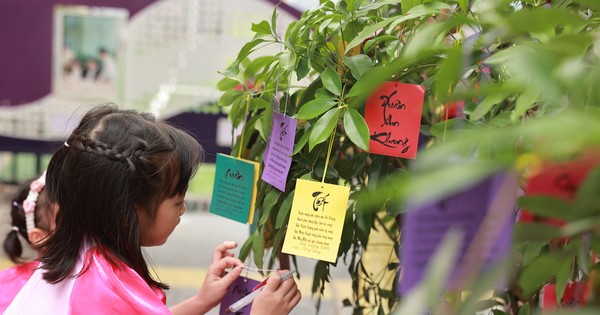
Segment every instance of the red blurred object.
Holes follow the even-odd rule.
[[[543,165],[539,171],[528,179],[527,185],[525,192],[525,196],[537,195],[552,196],[569,201],[574,199],[581,183],[583,182],[590,171],[596,166],[600,165],[600,155],[599,153],[585,155],[575,160],[563,163],[547,162]],[[546,222],[556,226],[561,226],[565,224],[563,221],[552,218],[541,218],[522,209],[518,222]]]
[[[447,119],[457,118],[461,118],[464,117],[463,111],[464,105],[464,101],[455,101],[448,104],[444,104],[443,109],[441,120],[441,121],[445,121]]]
[[[561,308],[577,308],[578,306],[585,305],[587,300],[590,295],[590,281],[584,282],[576,282],[568,283],[566,287],[560,304]],[[542,291],[543,297],[541,303],[542,310],[546,311],[559,309],[556,294],[556,284],[548,284],[543,287]]]

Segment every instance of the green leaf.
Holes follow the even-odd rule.
[[[263,268],[264,248],[264,236],[260,234],[257,234],[256,235],[252,243],[252,251],[254,256],[253,259],[256,265],[259,269]],[[258,233],[258,229],[257,232]]]
[[[275,189],[271,189],[267,194],[264,199],[262,205],[262,212],[263,210],[262,216],[259,223],[260,226],[263,226],[267,221],[273,208],[277,202],[279,197],[281,194],[280,190]]]
[[[230,90],[239,85],[241,85],[241,82],[232,78],[226,77],[222,79],[217,83],[217,89],[221,91],[226,91]]]
[[[389,29],[394,29],[401,23],[411,20],[417,19],[426,16],[434,15],[446,12],[450,10],[454,10],[453,7],[446,3],[438,1],[425,0],[421,0],[420,3],[427,2],[423,4],[417,5],[409,9],[410,8],[402,7],[410,11],[405,14],[406,15],[401,15],[399,19],[396,19],[393,23],[389,25]]]
[[[303,119],[307,120],[312,119],[322,114],[331,108],[336,105],[336,101],[332,99],[318,98],[312,100],[301,106],[296,116],[299,119]]]
[[[305,56],[301,56],[299,60],[298,59],[298,64],[296,69],[297,75],[297,79],[298,81],[305,77],[309,73],[310,69],[308,63],[308,58]]]
[[[283,240],[286,234],[286,228],[282,228],[282,229],[277,230],[277,233],[274,239],[273,244],[273,248],[281,248],[281,243]],[[271,254],[272,259],[276,258],[278,255],[280,251],[278,250],[273,250],[272,249]]]
[[[362,246],[366,248],[367,244],[373,222],[373,218],[374,214],[371,212],[371,208],[361,206],[359,202],[354,208],[355,216],[355,220],[357,229],[356,229],[360,236],[361,241],[363,242]]]
[[[529,296],[538,290],[552,278],[556,274],[557,270],[561,270],[566,265],[570,265],[572,258],[571,252],[554,252],[552,253],[548,253],[540,256],[529,265],[524,268],[519,278],[519,283],[523,289],[525,295]]]
[[[306,129],[300,139],[294,146],[294,150],[292,155],[296,155],[306,144],[308,142],[309,136],[311,132],[311,128],[307,128],[309,129]]]
[[[258,34],[270,35],[272,34],[271,30],[271,26],[269,24],[265,19],[257,24],[253,23],[252,24],[251,30]]]
[[[405,15],[407,15],[409,11],[410,10],[414,7],[423,3],[423,0],[402,0],[402,6],[401,4],[402,12]]]
[[[475,109],[471,114],[469,118],[472,121],[479,120],[489,112],[493,106],[501,102],[505,99],[506,95],[502,94],[493,94],[486,96],[484,100],[480,103],[479,103]]]
[[[556,274],[556,285],[555,289],[556,295],[556,301],[562,301],[566,286],[570,279],[571,269],[571,263],[573,258],[569,259],[565,259],[562,265],[558,265],[558,269],[555,270]]]
[[[544,241],[532,241],[527,243],[526,247],[523,253],[523,265],[529,265],[534,259],[538,257],[543,247],[547,245],[548,243]]]
[[[312,292],[313,294],[320,293],[319,290],[327,279],[328,279],[328,273],[327,262],[318,260],[316,264],[313,279]]]
[[[329,138],[338,120],[340,110],[339,106],[331,109],[322,116],[316,123],[312,129],[310,133],[309,140],[309,150],[311,151],[318,144],[323,142]]]
[[[451,91],[453,90],[461,75],[462,63],[462,46],[455,46],[448,51],[445,59],[441,61],[435,82],[435,93],[440,100],[445,100]]]
[[[287,71],[292,71],[296,63],[296,54],[290,51],[285,51],[281,54],[280,59],[280,63],[282,70]]]
[[[538,99],[540,92],[534,89],[528,89],[522,94],[518,98],[516,102],[515,108],[512,113],[511,120],[516,121],[531,108]]]
[[[529,212],[547,218],[553,218],[570,221],[578,217],[574,210],[571,202],[553,196],[531,195],[522,197],[518,200],[520,205]]]
[[[219,100],[218,105],[221,106],[227,106],[232,104],[237,100],[242,97],[243,93],[243,91],[237,90],[228,90],[223,94]]]
[[[338,96],[341,95],[341,80],[339,76],[336,71],[332,68],[328,66],[321,74],[321,79],[323,83],[324,87],[332,93]]]
[[[275,224],[275,229],[280,229],[283,225],[290,211],[295,191],[292,191],[292,192],[288,194],[284,200],[279,208]]]
[[[367,125],[363,117],[355,109],[351,108],[347,108],[344,114],[344,128],[346,133],[352,142],[362,149],[368,152],[369,150],[369,130]]]
[[[243,261],[248,257],[248,253],[249,254],[252,247],[253,241],[257,234],[255,232],[248,237],[242,246],[240,250],[239,258]]]
[[[546,242],[558,238],[562,236],[560,228],[555,226],[544,223],[520,223],[515,225],[514,234],[514,241],[544,241]]]
[[[387,5],[395,5],[399,4],[399,0],[378,0],[380,1],[375,1],[362,7],[356,12],[360,14],[367,13],[368,11],[375,10]]]
[[[361,54],[350,57],[343,56],[343,61],[346,66],[350,69],[350,71],[354,78],[358,80],[363,74],[374,66],[373,62],[368,56],[363,54]]]
[[[264,110],[262,115],[259,115],[259,118],[257,122],[257,126],[260,122],[261,128],[257,131],[259,131],[260,135],[263,140],[267,141],[271,133],[273,117],[273,102],[268,102],[261,98],[257,100],[258,106],[264,106]]]
[[[271,22],[270,29],[272,33],[277,35],[277,26],[276,28],[277,18],[278,16],[277,11],[279,4],[277,4],[274,9],[271,18]]]
[[[244,73],[246,77],[250,77],[254,76],[262,69],[266,66],[273,62],[277,59],[275,56],[261,56],[253,60],[247,65],[245,67]]]
[[[597,166],[590,171],[585,178],[585,179],[581,184],[577,191],[576,200],[576,208],[583,213],[581,215],[588,215],[597,214],[600,210],[600,194],[597,192],[600,192],[600,167]]]
[[[365,40],[370,37],[374,37],[376,32],[380,29],[385,27],[396,19],[392,18],[388,18],[381,21],[377,23],[369,25],[362,29],[358,34],[351,42],[346,45],[345,54],[346,54],[352,49],[363,42]]]
[[[228,77],[236,76],[239,72],[239,66],[242,61],[243,60],[248,57],[248,55],[254,51],[258,45],[265,42],[266,40],[260,38],[256,38],[249,42],[244,45],[238,54],[235,61],[225,70],[222,74]]]
[[[339,252],[343,254],[347,252],[351,247],[353,243],[354,230],[353,227],[353,215],[354,211],[353,209],[356,203],[352,202],[350,206],[347,209],[343,226],[341,237]]]
[[[531,33],[541,32],[558,27],[566,25],[576,26],[579,25],[581,26],[585,24],[583,18],[576,13],[566,9],[554,8],[549,8],[547,9],[526,9],[520,10],[508,16],[507,20],[507,24],[514,32]]]

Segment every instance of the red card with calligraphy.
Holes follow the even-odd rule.
[[[591,170],[596,166],[600,164],[600,154],[596,153],[591,153],[572,161],[561,163],[556,163],[546,162],[539,171],[532,175],[528,180],[527,186],[525,190],[525,195],[540,195],[551,196],[567,200],[573,200],[579,187]],[[535,216],[524,209],[519,218],[519,222],[530,222],[539,220]],[[555,219],[549,218],[544,221],[557,226],[564,225],[562,221]]]
[[[419,85],[390,82],[384,82],[375,92],[368,97],[366,105],[365,116],[365,120],[368,126],[370,135],[369,148],[371,153],[412,159],[416,158],[418,146],[418,142],[425,88]]]

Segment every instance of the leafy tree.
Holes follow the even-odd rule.
[[[421,0],[383,1],[343,0],[338,2],[322,1],[320,6],[306,12],[281,35],[276,32],[277,14],[252,26],[256,36],[240,50],[236,60],[224,72],[218,88],[224,92],[218,104],[227,108],[234,127],[244,122],[245,137],[237,139],[232,152],[247,148],[245,158],[260,161],[271,131],[272,110],[276,110],[298,119],[292,165],[284,193],[261,181],[258,187],[257,207],[260,218],[256,230],[242,247],[240,255],[244,260],[251,252],[258,267],[280,261],[285,267],[288,258],[280,253],[297,178],[311,179],[349,186],[351,191],[338,257],[348,264],[355,295],[344,302],[358,313],[382,313],[397,306],[397,314],[410,314],[436,304],[442,293],[443,273],[456,245],[452,235],[447,240],[423,285],[411,295],[399,300],[366,270],[361,258],[373,228],[384,229],[397,251],[399,243],[399,225],[390,223],[401,216],[407,195],[414,200],[438,198],[460,190],[502,168],[512,168],[524,175],[533,162],[543,159],[566,159],[600,144],[600,74],[598,41],[600,3],[594,0],[519,1],[497,0],[457,0],[435,1]],[[560,229],[542,223],[516,227],[513,258],[504,264],[516,268],[507,291],[497,293],[497,303],[505,306],[493,314],[527,314],[535,303],[539,287],[551,281],[557,282],[561,296],[567,280],[577,278],[580,270],[586,279],[595,267],[590,258],[591,251],[600,252],[598,228],[600,171],[596,170],[589,175],[572,204],[561,203],[551,197],[525,198],[520,201],[539,216],[554,217],[559,213],[569,223]],[[415,162],[368,153],[369,132],[363,117],[366,97],[385,80],[423,85],[426,91],[420,132],[429,139]],[[452,303],[451,313],[474,314],[488,277],[482,277],[472,287],[472,295],[462,303]],[[316,261],[312,293],[321,294],[330,278],[328,262]],[[279,45],[282,51],[272,56],[253,57],[253,53],[266,45]],[[551,244],[558,237],[569,237],[572,241],[562,248]],[[457,104],[464,102],[463,115],[454,114]],[[389,267],[393,271],[398,265],[390,258]]]

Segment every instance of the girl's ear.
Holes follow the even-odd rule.
[[[36,227],[37,228],[32,228],[28,233],[28,238],[32,244],[36,246],[40,244],[45,238],[48,234],[47,232],[41,229]]]

